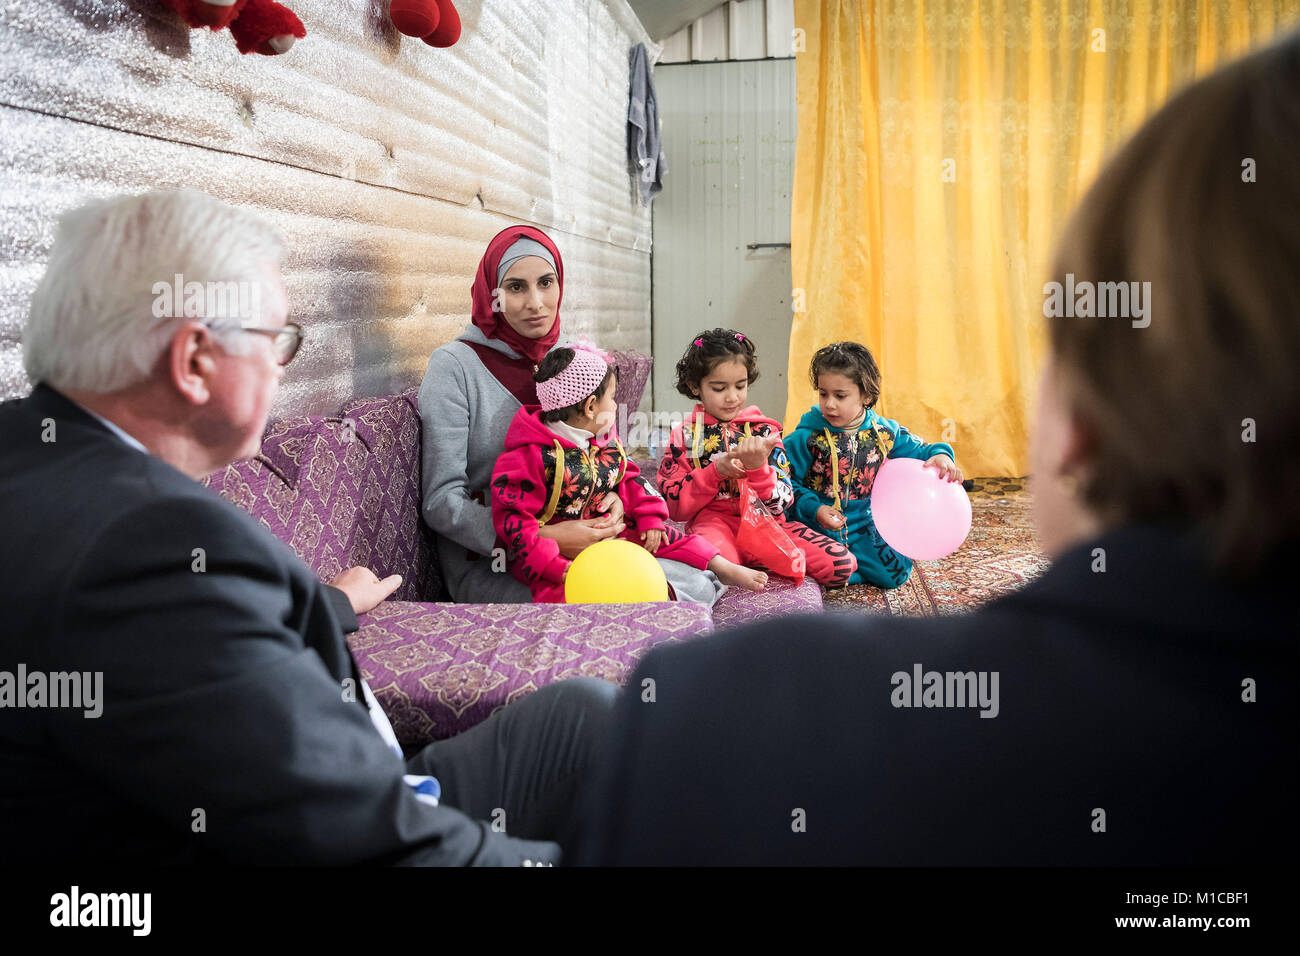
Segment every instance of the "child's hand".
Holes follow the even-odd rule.
[[[713,466],[721,479],[742,479],[746,477],[746,471],[739,458],[724,456],[714,459]]]
[[[816,513],[816,518],[819,524],[823,527],[830,530],[837,530],[844,525],[844,516],[830,506],[824,505],[819,507]]]
[[[940,453],[927,460],[923,467],[932,467],[938,472],[940,477],[949,482],[962,482],[962,473],[951,457],[944,453]]]
[[[647,551],[653,554],[656,553],[665,536],[664,530],[658,529],[652,529],[646,531],[641,534],[641,538]]]
[[[778,436],[762,437],[752,436],[742,440],[733,451],[733,455],[739,458],[744,468],[750,471],[762,469],[767,464],[771,451],[780,440]]]

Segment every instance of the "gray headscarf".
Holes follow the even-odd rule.
[[[536,240],[525,237],[521,237],[508,247],[499,261],[497,273],[497,284],[499,288],[510,267],[520,259],[531,256],[536,256],[546,260],[555,270],[555,262],[549,250]]]

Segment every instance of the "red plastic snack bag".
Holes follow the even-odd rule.
[[[764,503],[752,492],[747,481],[741,480],[740,485],[740,521],[737,538],[737,544],[742,557],[762,564],[768,571],[794,579],[796,584],[802,583],[806,570],[806,557],[783,528],[776,521]]]

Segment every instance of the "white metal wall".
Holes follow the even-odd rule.
[[[697,61],[779,58],[793,56],[794,0],[728,0],[663,41],[662,63]]]
[[[773,418],[783,418],[787,392],[786,370],[791,322],[790,204],[796,137],[795,60],[790,58],[727,62],[662,65],[656,76],[669,176],[654,208],[654,407],[657,412],[687,411],[692,403],[675,392],[674,364],[698,330],[716,327],[733,328],[751,337],[757,349],[761,378],[750,390],[750,399]]]
[[[436,49],[397,33],[386,19],[388,0],[293,0],[309,34],[288,53],[274,58],[238,55],[229,32],[190,31],[156,0],[7,0],[0,13],[0,400],[27,392],[19,345],[28,299],[42,273],[57,215],[87,198],[187,184],[262,213],[286,232],[292,249],[284,271],[295,316],[312,336],[286,375],[275,414],[332,412],[348,396],[391,392],[419,381],[431,350],[457,335],[469,318],[469,284],[487,239],[511,221],[537,224],[552,234],[565,258],[566,286],[562,313],[567,328],[613,348],[650,349],[650,212],[636,204],[626,161],[628,50],[639,41],[658,53],[624,0],[459,0],[463,37],[452,49]]]

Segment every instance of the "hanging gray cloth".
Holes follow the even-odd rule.
[[[643,44],[636,44],[631,53],[630,89],[627,132],[629,161],[637,183],[638,196],[642,205],[647,205],[662,189],[662,178],[667,169],[662,149],[656,97],[648,54]]]

